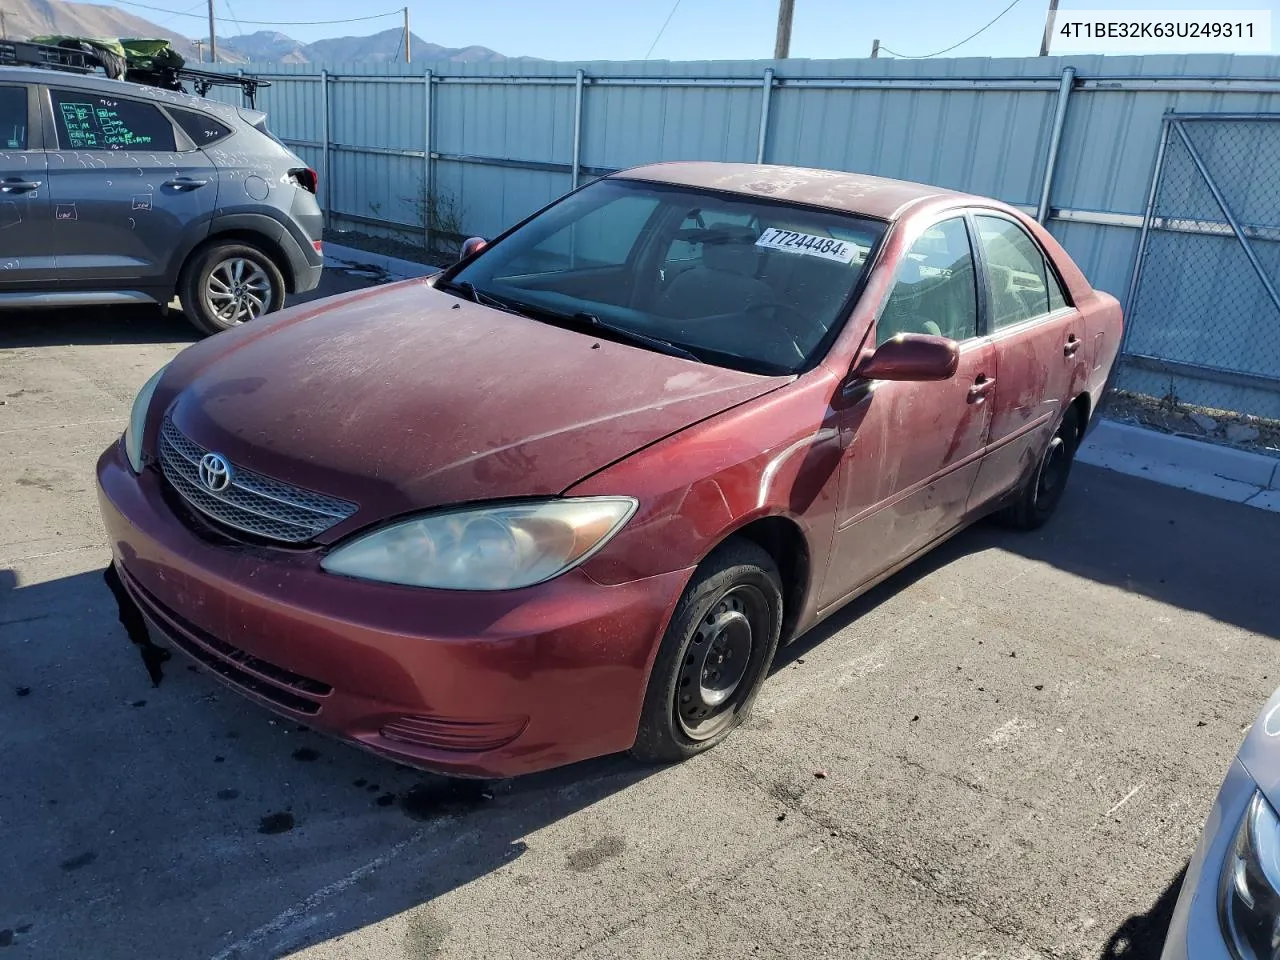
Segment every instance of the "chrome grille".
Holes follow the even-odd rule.
[[[357,508],[355,504],[313,492],[233,466],[232,482],[225,490],[215,493],[206,488],[199,479],[199,462],[208,451],[188,438],[166,417],[160,433],[160,461],[163,475],[188,504],[203,514],[224,525],[256,536],[296,544],[312,539],[353,514]]]

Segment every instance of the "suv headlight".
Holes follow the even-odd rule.
[[[134,401],[129,420],[124,436],[124,440],[127,458],[135,473],[140,473],[142,469],[142,444],[146,418],[155,390],[167,366],[167,365],[151,376],[139,391]]]
[[[446,511],[391,525],[339,546],[320,562],[328,572],[376,581],[452,590],[487,591],[521,588],[550,580],[580,564],[601,547],[624,525],[637,508],[637,501],[628,497],[594,497],[550,500]]]
[[[1277,960],[1280,956],[1280,819],[1261,793],[1255,793],[1246,811],[1224,864],[1220,888],[1220,913],[1225,935],[1234,955],[1241,960]]]

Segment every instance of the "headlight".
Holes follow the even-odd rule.
[[[555,500],[456,510],[429,515],[373,532],[335,549],[320,565],[329,572],[371,580],[442,589],[481,591],[521,588],[552,579],[584,561],[604,544],[624,525],[637,508],[637,500],[625,497],[599,497]]]
[[[1220,887],[1220,913],[1225,935],[1234,955],[1241,960],[1277,960],[1280,956],[1280,819],[1261,793],[1256,793],[1250,803],[1227,856]]]
[[[128,460],[135,473],[142,472],[142,443],[146,417],[156,387],[166,368],[162,366],[141,388],[134,401],[128,425],[124,435],[124,441]]]

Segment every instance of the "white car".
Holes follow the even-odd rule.
[[[1253,724],[1231,765],[1204,828],[1176,904],[1161,960],[1275,960],[1280,957],[1280,788],[1280,690],[1275,692]]]

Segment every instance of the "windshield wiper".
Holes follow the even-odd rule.
[[[447,290],[455,290],[464,294],[475,303],[499,309],[516,315],[527,316],[525,312],[513,304],[480,290],[470,281],[445,281],[437,285],[437,289],[441,287]]]
[[[606,331],[619,339],[645,346],[662,353],[698,362],[706,362],[689,348],[667,340],[607,322],[595,314],[587,312],[568,314],[543,308],[520,304],[521,308],[541,313],[554,320],[569,321],[585,326]]]

